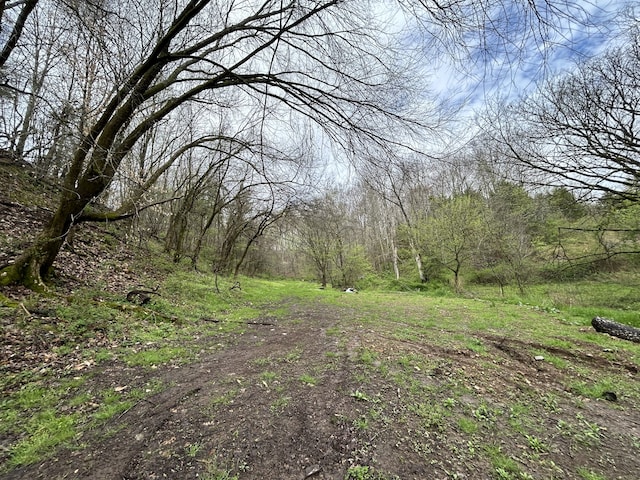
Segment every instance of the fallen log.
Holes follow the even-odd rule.
[[[126,296],[127,301],[141,305],[145,305],[151,302],[151,295],[156,295],[161,296],[158,292],[160,285],[157,285],[153,290],[143,289],[137,289],[129,291]]]
[[[640,329],[628,325],[622,324],[606,318],[597,316],[592,319],[592,326],[597,332],[604,333],[633,342],[640,343]]]

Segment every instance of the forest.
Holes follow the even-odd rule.
[[[313,279],[327,285],[363,288],[375,278],[407,283],[448,282],[458,291],[469,281],[521,288],[532,282],[632,266],[637,248],[637,194],[639,37],[632,9],[616,11],[617,39],[591,57],[581,55],[561,73],[541,78],[526,95],[493,101],[474,118],[473,135],[453,143],[455,128],[470,122],[446,113],[446,105],[431,94],[422,63],[431,55],[480,55],[476,39],[454,52],[459,39],[482,27],[488,38],[496,5],[490,2],[466,6],[478,15],[467,18],[453,8],[440,10],[406,4],[374,15],[355,3],[334,9],[334,2],[303,7],[267,3],[252,14],[250,3],[241,8],[209,2],[158,2],[151,8],[125,2],[46,0],[2,3],[7,21],[2,59],[2,157],[31,165],[37,178],[60,183],[61,193],[53,218],[11,265],[4,265],[0,282],[38,288],[51,272],[55,258],[70,232],[88,222],[121,222],[141,243],[154,238],[178,262],[190,262],[193,268],[228,275],[240,274]],[[508,25],[510,34],[536,41],[557,31],[555,21],[591,22],[586,13],[540,5],[548,20],[526,18],[527,5],[516,3],[512,7],[524,17]],[[440,46],[429,44],[427,34],[443,36]],[[494,50],[513,48],[506,38]],[[395,22],[395,29],[385,29],[385,22]],[[418,40],[404,41],[409,32]]]

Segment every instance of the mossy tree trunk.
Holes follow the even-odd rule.
[[[45,290],[44,280],[50,276],[53,264],[73,225],[80,218],[90,202],[104,190],[111,179],[104,176],[87,179],[85,175],[78,183],[76,188],[64,188],[54,215],[36,238],[32,245],[25,250],[13,263],[0,271],[0,285],[22,284],[35,290]],[[69,186],[70,181],[66,181],[65,187]]]

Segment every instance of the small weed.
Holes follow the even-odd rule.
[[[575,438],[578,442],[584,445],[589,446],[596,446],[600,444],[602,432],[602,428],[596,423],[590,423],[580,415],[578,415],[581,425],[582,429],[576,433]]]
[[[372,400],[367,395],[359,390],[356,390],[349,395],[359,401],[371,402],[370,401]]]
[[[556,427],[560,432],[561,434],[566,435],[570,435],[571,433],[571,425],[567,422],[561,419],[557,421]]]
[[[368,419],[365,415],[361,415],[363,416],[358,417],[353,423],[356,428],[363,431],[368,429],[369,427],[369,423]]]
[[[313,376],[309,374],[304,374],[299,377],[299,380],[304,384],[310,386],[314,386],[317,384],[318,380]]]
[[[467,443],[467,449],[470,455],[473,456],[477,453],[478,449],[478,445],[472,440],[468,440]]]
[[[350,466],[345,477],[345,480],[369,480],[373,478],[373,469],[367,466]]]
[[[264,382],[269,382],[273,381],[277,379],[279,375],[275,372],[271,371],[265,371],[260,375],[260,379]]]
[[[438,404],[432,405],[424,403],[419,404],[410,406],[409,410],[413,412],[422,419],[424,427],[434,429],[442,433],[446,428],[446,417],[448,416],[448,412]]]
[[[556,413],[560,411],[560,408],[558,407],[557,398],[554,394],[549,392],[542,396],[543,405],[546,410],[552,413]]]
[[[443,406],[448,409],[451,409],[455,407],[456,405],[456,400],[453,398],[449,397],[443,401]]]
[[[271,359],[268,357],[262,357],[255,359],[252,363],[259,367],[263,367],[271,363]]]
[[[520,425],[522,424],[521,419],[529,415],[531,411],[531,406],[521,403],[516,403],[509,408],[509,415],[510,423]]]
[[[214,461],[207,461],[206,464],[205,473],[200,476],[203,480],[239,480],[239,476],[232,474],[232,470],[227,468],[221,467]]]
[[[583,467],[579,468],[578,468],[577,472],[580,477],[584,480],[606,480],[606,477],[595,472],[589,469]]]
[[[389,477],[382,474],[376,471],[373,467],[357,465],[355,465],[348,468],[346,475],[343,480],[383,480],[387,479],[392,480],[400,480],[395,476]]]
[[[290,352],[285,356],[283,360],[287,363],[293,363],[298,361],[302,358],[303,349],[299,347],[297,347]]]
[[[291,399],[291,398],[286,396],[282,396],[277,399],[271,404],[270,409],[271,413],[276,415],[282,413],[289,403]]]
[[[500,447],[496,445],[489,445],[485,447],[485,451],[494,469],[494,471],[497,477],[502,480],[511,479],[516,479],[521,472],[517,462],[503,453]]]
[[[543,453],[549,450],[548,446],[541,440],[537,437],[532,435],[524,435],[527,439],[529,447],[537,453]]]
[[[233,400],[237,394],[237,390],[234,389],[212,398],[210,403],[212,407],[225,406],[233,403]]]
[[[495,421],[496,417],[500,412],[494,409],[492,409],[482,402],[473,412],[473,416],[479,421],[484,422],[491,422]]]
[[[201,444],[197,443],[193,443],[195,444],[190,444],[185,447],[185,451],[187,455],[187,456],[192,458],[197,456],[197,455],[201,450],[203,448]]]

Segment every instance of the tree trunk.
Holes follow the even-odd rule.
[[[454,288],[456,293],[459,293],[461,289],[461,284],[460,280],[459,269],[455,269],[453,273],[454,273]]]
[[[20,283],[34,290],[41,291],[45,289],[44,281],[51,273],[53,263],[59,252],[68,234],[73,222],[73,218],[79,215],[89,201],[77,198],[60,202],[57,212],[36,239],[34,243],[17,258],[15,263],[0,270],[0,285],[6,285]]]
[[[640,343],[640,329],[613,321],[605,318],[596,316],[592,320],[592,325],[597,332],[603,333],[637,343]]]
[[[415,259],[419,275],[420,281],[422,283],[426,283],[427,279],[425,274],[421,256],[422,255],[418,252],[419,253],[415,253]]]
[[[321,288],[324,289],[327,287],[328,281],[327,276],[327,272],[323,269],[321,273]]]
[[[397,246],[394,241],[393,244],[392,260],[395,277],[395,279],[398,280],[400,279],[400,274],[398,262],[398,250]]]
[[[214,221],[218,216],[222,208],[220,202],[216,201],[211,214],[208,218],[206,223],[202,229],[198,237],[192,256],[192,267],[197,270],[197,264],[203,244],[205,238],[207,233],[211,227]]]

